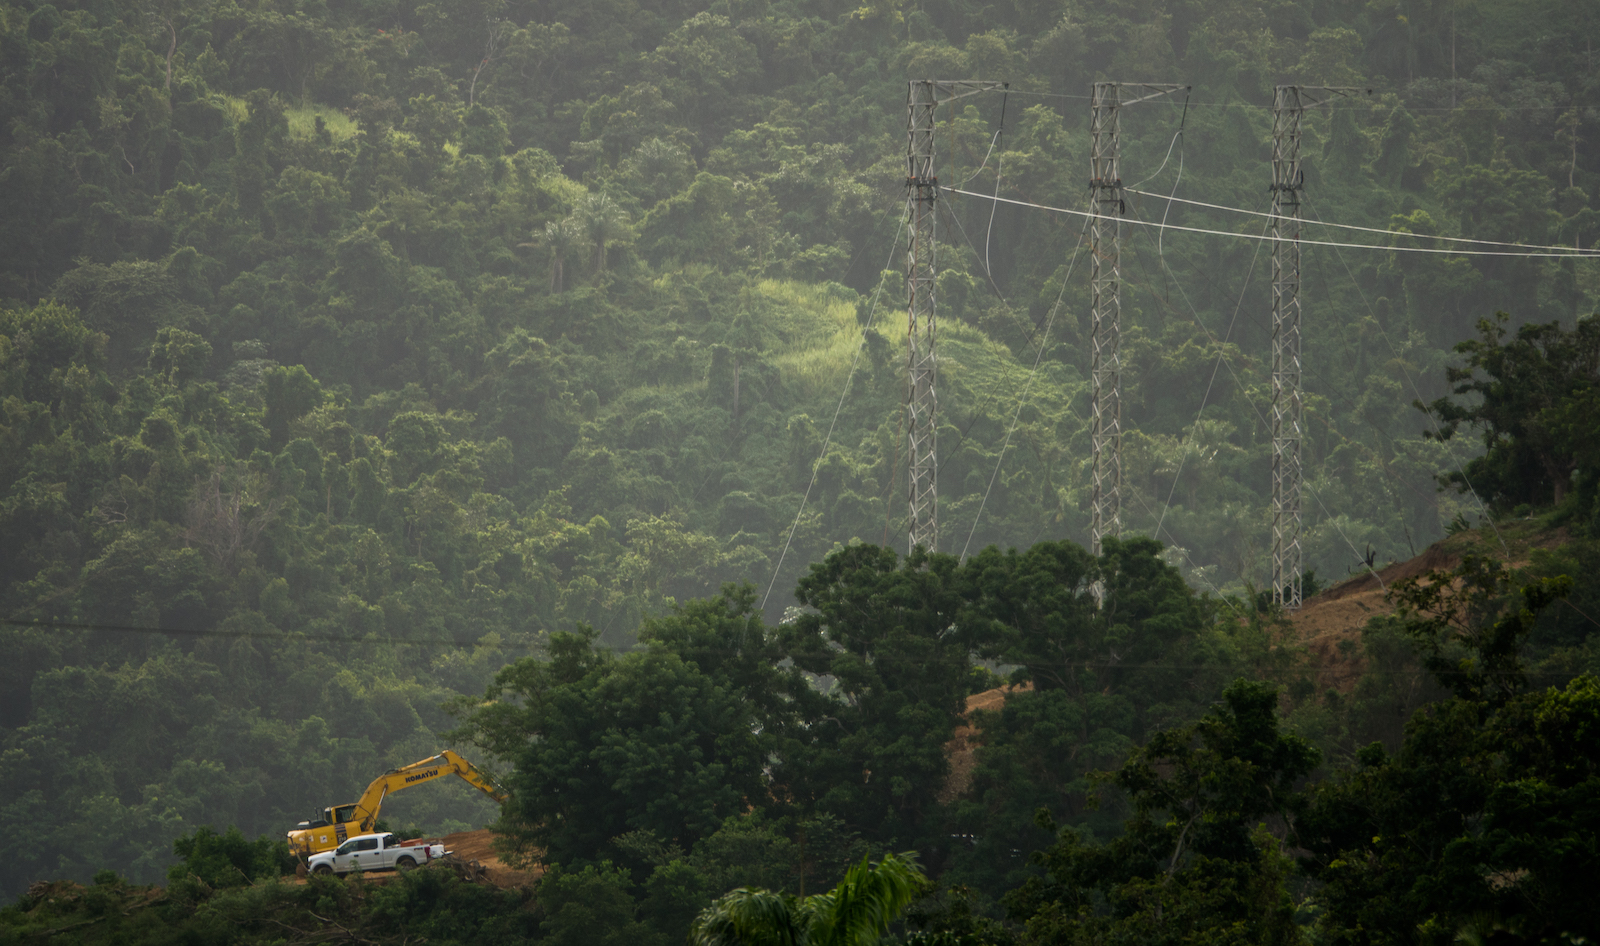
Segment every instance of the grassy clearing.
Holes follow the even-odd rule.
[[[787,379],[809,397],[837,391],[844,381],[862,338],[861,326],[857,319],[856,303],[829,286],[768,279],[758,283],[756,290],[771,309],[766,326],[777,335],[774,360],[784,372]],[[903,351],[904,342],[887,333],[891,341]]]
[[[810,398],[838,396],[863,337],[855,305],[827,286],[765,279],[756,289],[771,306],[767,325],[778,334],[774,360],[785,373],[786,380]],[[1020,363],[1007,346],[968,324],[955,319],[941,320],[938,328],[939,372],[952,407],[970,397],[997,402],[1009,413],[1021,395],[1032,365]],[[1070,402],[1077,377],[1055,365],[1046,369],[1027,395],[1030,401],[1058,409]],[[904,311],[880,305],[874,319],[875,328],[890,341],[893,363],[902,376],[906,347]]]
[[[309,140],[316,134],[316,120],[320,117],[333,139],[342,140],[352,138],[358,131],[356,121],[331,106],[315,103],[308,105],[287,107],[284,112],[290,137]],[[235,123],[242,122],[248,118],[248,106],[243,98],[223,94],[218,96]]]
[[[312,104],[307,106],[290,108],[285,111],[290,133],[294,138],[309,139],[315,135],[316,119],[320,117],[332,137],[337,140],[353,138],[357,131],[357,123],[341,112],[328,106],[319,104]]]
[[[235,123],[243,122],[248,116],[248,107],[243,98],[222,94],[217,94],[217,98],[221,100],[230,116]]]

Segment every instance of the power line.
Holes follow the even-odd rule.
[[[1425,405],[1420,390],[1405,367],[1402,359],[1350,267],[1336,248],[1336,253],[1347,275],[1390,350],[1419,403]],[[1457,469],[1471,494],[1478,503],[1484,518],[1490,525],[1502,547],[1503,552],[1509,557],[1510,551],[1484,501],[1472,484],[1465,471],[1465,465],[1457,461],[1454,449],[1447,448],[1451,460],[1456,462]],[[1431,408],[1425,406],[1423,412],[1431,424],[1440,443],[1444,443],[1445,439]],[[1315,219],[1315,211],[1307,200],[1307,205]]]
[[[1378,470],[1391,481],[1406,487],[1416,493],[1435,508],[1439,508],[1438,501],[1431,496],[1423,493],[1409,481],[1397,475],[1381,457],[1374,453],[1363,444],[1358,443],[1334,427],[1328,419],[1313,415],[1323,424],[1325,428],[1342,442],[1358,448],[1372,455],[1378,462]],[[1167,264],[1164,257],[1164,252],[1160,252],[1160,244],[1158,240],[1158,257],[1162,265],[1175,281],[1180,294],[1192,312],[1195,323],[1211,340],[1216,345],[1217,341],[1199,320],[1198,314],[1183,287],[1181,281],[1176,281],[1176,275]],[[1335,386],[1322,392],[1341,401],[1352,410],[1357,406]],[[1374,428],[1375,432],[1388,439],[1394,447],[1399,454],[1401,441],[1380,429]],[[1235,318],[1240,314],[1243,298],[1243,289],[1235,309]],[[1261,321],[1253,316],[1246,316],[1259,328],[1264,330],[1265,328]],[[1226,356],[1225,352],[1219,344],[1219,365]],[[1183,462],[1187,459],[1187,452],[1180,459],[1180,467],[1177,475],[1181,476]],[[1171,308],[1158,297],[1156,301],[1166,307]],[[1312,377],[1321,377],[1315,372],[1306,372]],[[1202,412],[1205,405],[1205,399],[1203,397],[1201,406]],[[1251,265],[1252,272],[1255,258],[1253,253]],[[1232,326],[1231,321],[1228,335],[1231,336]],[[1235,376],[1235,383],[1239,385],[1239,379]],[[1178,479],[1174,478],[1174,491]],[[1188,259],[1187,255],[1182,253],[1180,248],[1179,253]],[[1233,370],[1231,364],[1228,364],[1231,374]],[[1260,243],[1255,245],[1259,253]],[[1168,504],[1170,505],[1171,497],[1169,492]],[[1162,514],[1164,519],[1166,512],[1165,507]],[[1199,270],[1204,278],[1204,269]],[[1225,336],[1222,344],[1226,343],[1227,336]],[[1382,327],[1380,323],[1379,328],[1381,333]],[[1391,352],[1393,352],[1393,347],[1391,342]],[[1189,264],[1194,265],[1192,259]],[[1207,282],[1211,282],[1208,277]],[[1399,353],[1395,353],[1397,358]],[[1197,421],[1199,416],[1197,411]],[[1407,454],[1408,458],[1413,459]]]
[[[960,560],[965,560],[968,549],[979,525],[985,507],[999,473],[1010,442],[1020,420],[1020,415],[1028,400],[1029,394],[1043,356],[1052,326],[1059,309],[1081,248],[1081,237],[1076,245],[1057,297],[1049,312],[1033,364],[1014,413],[1012,421],[997,457],[994,470],[991,475],[960,556]]]
[[[166,635],[173,636],[227,639],[270,640],[289,642],[309,641],[357,645],[388,646],[430,646],[473,647],[486,646],[480,641],[466,643],[450,638],[388,638],[368,639],[299,632],[235,632],[181,628],[106,624],[60,621],[34,621],[0,617],[0,624],[27,628]]]
[[[1493,251],[1441,249],[1422,247],[1406,247],[1304,240],[1300,244],[1329,247],[1461,256],[1481,256],[1521,258],[1600,259],[1600,252],[1593,251],[1541,252],[1526,253]],[[953,188],[942,188],[947,192],[988,200],[993,200],[1070,216],[1093,217],[1090,213],[1045,205]],[[1200,234],[1258,241],[1272,241],[1271,237],[1250,234],[1132,220],[1127,220],[1132,224]]]
[[[1165,261],[1164,254],[1161,258],[1162,265],[1166,267],[1185,302],[1190,308],[1194,324],[1204,332],[1213,345],[1217,345],[1220,354],[1222,348],[1214,334],[1205,327],[1176,274]],[[1220,359],[1227,368],[1242,398],[1251,408],[1264,428],[1270,429],[1270,425],[1255,403],[1250,397],[1247,389],[1230,362],[1225,359]],[[1328,520],[1358,559],[1364,561],[1359,550],[1355,547],[1316,492],[1308,483],[1305,487],[1323,510]],[[1154,225],[1136,218],[1127,221],[1149,227]],[[1376,572],[1368,565],[1369,570],[1376,576]],[[1158,299],[1158,304],[1167,305]],[[1382,586],[1382,579],[1378,579]]]
[[[1563,111],[1596,108],[1600,105],[1573,104],[1558,106],[1411,106],[1400,104],[1392,107],[1411,112],[1461,112],[1484,111],[1502,112],[1507,111]],[[1238,102],[1195,101],[1190,104],[1198,107],[1213,108],[1233,108],[1263,110],[1270,110],[1273,105]],[[1090,100],[1092,96],[1031,91],[1012,88],[1010,94],[1047,98],[1082,100]],[[1322,111],[1351,111],[1370,112],[1392,108],[1381,103],[1368,106],[1325,106]]]
[[[1319,220],[1309,220],[1305,222],[1325,227],[1393,236],[1491,246],[1514,246],[1532,249],[1572,252],[1576,247],[1560,245],[1526,244],[1509,241],[1497,241],[1414,233],[1409,231],[1395,230],[1327,222]],[[1148,192],[1126,186],[1125,191],[1166,201],[1258,217],[1273,217],[1270,213],[1232,207]]]

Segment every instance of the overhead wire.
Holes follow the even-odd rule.
[[[1006,110],[1008,97],[1003,97],[1002,102],[1002,110],[999,128],[993,134],[983,161],[980,165],[960,186],[965,186],[977,177],[987,165],[989,158],[993,153],[997,142],[1004,130]],[[970,156],[970,152],[962,144],[962,151]],[[952,102],[952,126],[954,121],[953,116],[954,106]],[[1007,96],[1010,91],[1007,87]]]
[[[1003,463],[1007,449],[1019,423],[1021,413],[1028,400],[1033,382],[1042,359],[1053,323],[1059,309],[1081,248],[1081,237],[1075,246],[1057,298],[1050,308],[1043,335],[1037,349],[1033,364],[1017,404],[1011,423],[996,460],[995,466],[974,517],[972,526],[960,555],[960,560],[964,561]]]
[[[290,642],[306,641],[367,646],[420,646],[477,647],[486,646],[482,641],[462,642],[452,638],[385,638],[367,639],[325,634],[298,632],[278,632],[201,630],[197,629],[47,620],[27,620],[15,618],[0,618],[0,624],[16,627],[58,630],[77,630],[97,632],[140,633],[202,638],[263,640]]]
[[[1221,591],[1204,573],[1200,566],[1194,560],[1186,548],[1179,544],[1169,531],[1168,535],[1172,542],[1171,546],[1189,563],[1191,573],[1207,584],[1217,595],[1219,600],[1227,603],[1226,597]],[[972,530],[969,534],[967,543],[963,550],[962,557],[964,558],[973,536],[979,523],[983,508],[986,503],[989,493],[992,489],[1005,455],[1005,447],[1003,447],[997,459],[995,470],[992,474],[982,502],[980,504],[980,508],[974,519]],[[1087,231],[1089,220],[1085,219],[1084,225],[1076,244],[1072,260],[1069,264],[1068,271],[1063,281],[1056,304],[1051,307],[1048,317],[1052,319],[1059,306],[1060,301],[1063,296],[1072,271],[1074,269],[1078,251],[1082,245],[1082,233]],[[1017,421],[1020,416],[1020,412],[1025,402],[1025,398],[1019,401],[1013,420],[1013,423],[1007,435],[1005,443],[1008,445],[1011,437],[1015,430]],[[1034,369],[1036,371],[1044,350],[1042,341],[1036,354]],[[1076,420],[1081,421],[1069,402],[1067,406],[1068,411]],[[966,235],[964,229],[960,227],[959,218],[957,218],[958,228],[962,230],[964,239]],[[1183,120],[1180,119],[1180,134],[1183,126]],[[1029,386],[1033,376],[1030,371]],[[1169,158],[1172,149],[1169,145]],[[969,248],[971,245],[970,240],[968,240]],[[998,287],[995,292],[999,295]],[[1004,305],[1004,300],[1002,296],[1001,300]],[[1178,139],[1175,135],[1174,142]],[[1036,325],[1035,329],[1036,333],[1038,329]]]
[[[998,207],[998,203],[991,203],[991,209],[985,241],[985,270],[989,273],[992,281],[992,267],[990,263],[989,251],[995,217]],[[1003,168],[1003,152],[996,158],[996,170],[994,195],[998,196],[1001,185]],[[997,141],[999,136],[1004,130],[1005,105],[1007,100],[1003,98],[1001,122],[994,140]]]
[[[1226,331],[1219,342],[1214,335],[1210,337],[1217,350],[1217,356],[1205,391],[1196,412],[1195,419],[1190,428],[1190,444],[1199,431],[1199,425],[1219,371],[1227,357],[1225,347],[1230,339],[1239,315],[1243,308],[1243,302],[1253,277],[1253,270],[1259,255],[1259,243],[1253,252],[1234,310]],[[1183,451],[1179,457],[1179,464],[1157,523],[1157,530],[1159,531],[1169,511],[1188,456],[1188,451]],[[1162,257],[1163,268],[1170,274],[1170,270]],[[1196,324],[1200,324],[1197,311],[1195,317]],[[1180,295],[1184,291],[1179,283]]]
[[[1435,508],[1439,506],[1437,499],[1430,495],[1422,493],[1414,484],[1396,474],[1379,458],[1381,472],[1391,480],[1399,483],[1417,494]],[[1325,418],[1319,418],[1325,428],[1342,442],[1358,448],[1375,457],[1371,450],[1338,430]],[[1336,386],[1329,386],[1320,393],[1338,400],[1353,411],[1357,409],[1357,405]],[[1212,289],[1215,285],[1203,267],[1197,266],[1187,254],[1180,249],[1176,250]],[[1379,428],[1373,427],[1374,432],[1386,439],[1397,454],[1402,453],[1404,442]],[[1266,332],[1271,330],[1257,317],[1246,312],[1246,317],[1259,329]],[[1302,368],[1303,374],[1311,378],[1321,378],[1320,374]],[[1161,260],[1163,266],[1167,266],[1163,253]],[[1192,311],[1194,306],[1186,300]],[[1178,290],[1183,293],[1181,283]],[[1236,308],[1236,314],[1242,311]],[[1259,253],[1259,242],[1256,246]],[[1255,258],[1253,254],[1252,267]]]
[[[1242,309],[1244,298],[1252,278],[1254,266],[1259,254],[1260,243],[1255,248],[1232,316],[1227,329],[1220,343],[1208,332],[1219,353],[1190,431],[1190,441],[1198,433],[1199,424],[1223,360],[1226,356],[1225,348]],[[1185,148],[1178,148],[1179,163],[1173,186],[1167,196],[1168,204],[1162,218],[1162,229],[1158,230],[1157,245],[1158,259],[1162,265],[1164,278],[1172,272],[1165,262],[1163,240],[1167,216],[1177,189],[1181,182],[1185,159]],[[1139,186],[1158,176],[1170,160],[1174,147],[1185,141],[1184,134],[1189,98],[1186,94],[1182,117],[1161,165],[1156,172],[1134,186]],[[1180,453],[1178,468],[1174,475],[1174,479],[1156,526],[1156,533],[1160,533],[1187,460],[1188,451]],[[1205,330],[1191,302],[1190,307],[1196,324]],[[1186,294],[1178,282],[1179,291],[1188,303]]]
[[[1236,385],[1260,421],[1265,425],[1266,421],[1260,410],[1249,398],[1248,393],[1237,374],[1230,363],[1226,361],[1224,348],[1225,340],[1219,344],[1215,335],[1205,328],[1182,286],[1181,280],[1177,280],[1176,274],[1165,261],[1161,237],[1168,226],[1166,220],[1175,196],[1175,191],[1181,178],[1182,151],[1180,151],[1180,174],[1178,180],[1174,181],[1173,194],[1168,195],[1168,203],[1161,222],[1158,226],[1158,251],[1163,269],[1173,278],[1186,302],[1189,306],[1194,316],[1195,324],[1201,328],[1211,339],[1218,349],[1219,355],[1218,363],[1226,365]],[[1023,201],[1015,201],[998,197],[998,175],[995,195],[978,194],[959,188],[945,188],[949,191],[989,199],[995,204],[1003,201],[1046,210],[1056,210],[1070,215],[1083,216],[1087,219],[1092,218],[1093,214],[1063,210],[1059,208],[1051,208],[1031,202]],[[1365,563],[1365,559],[1328,509],[1325,503],[1315,489],[1308,484],[1303,484],[1306,490],[1311,494],[1323,511],[1329,522],[1340,535],[1357,559]],[[1157,533],[1164,531],[1163,527],[1166,513],[1170,508],[1170,504],[1175,492],[1176,486],[1181,476],[1181,466],[1187,458],[1187,452],[1180,457],[1180,467],[1175,477],[1172,489],[1164,505],[1162,514],[1157,518]],[[1139,183],[1142,184],[1158,175],[1170,160],[1173,149],[1181,138],[1183,120],[1186,120],[1188,101],[1186,97],[1184,109],[1184,119],[1180,121],[1180,128],[1178,133],[1174,135],[1173,141],[1169,145],[1167,155],[1164,159],[1161,168],[1158,168],[1156,173]],[[1248,278],[1245,286],[1241,291],[1239,302],[1236,306],[1234,317],[1230,322],[1228,334],[1231,338],[1232,325],[1235,323],[1241,307],[1244,295],[1248,287]],[[1221,231],[1208,231],[1214,234],[1235,237],[1248,237],[1248,235]],[[1174,226],[1173,229],[1194,232],[1208,232],[1200,231],[1196,228],[1180,227]],[[1269,238],[1263,233],[1260,237],[1256,237],[1258,251],[1261,242],[1265,242]],[[1203,414],[1205,400],[1209,398],[1210,385],[1209,384],[1206,394],[1202,401],[1200,409]],[[992,286],[993,282],[992,273],[988,273],[988,262],[986,256],[986,273]],[[1150,226],[1148,222],[1136,219],[1130,222],[1146,226]],[[1382,580],[1369,564],[1368,569],[1373,571],[1374,576],[1382,586]],[[1410,249],[1408,248],[1376,247],[1369,247],[1362,245],[1366,248],[1391,249]],[[1258,252],[1252,255],[1251,268],[1253,272],[1254,261],[1258,257]],[[1491,254],[1484,253],[1480,255],[1534,255],[1532,254]],[[992,474],[988,489],[992,489],[994,477]],[[964,227],[960,227],[959,219],[957,219],[958,228],[962,228],[963,236],[966,237]],[[1302,241],[1302,243],[1321,243],[1325,241]],[[1005,451],[1003,447],[999,459],[1003,461]],[[1212,380],[1214,385],[1216,365],[1214,366]],[[1568,251],[1559,255],[1565,256],[1574,255]],[[1006,441],[1008,446],[1011,434],[1009,430]],[[1198,431],[1198,414],[1194,427]],[[984,500],[985,504],[989,493],[986,489]],[[969,532],[968,544],[970,547],[971,534]],[[1182,199],[1175,199],[1187,203],[1192,202]],[[995,287],[997,295],[1000,295],[998,287]],[[1018,408],[1020,417],[1021,402]],[[974,531],[977,524],[976,518],[974,524]],[[1140,190],[1135,193],[1145,194]],[[1256,213],[1258,212],[1244,211],[1248,213]],[[980,504],[980,516],[981,514],[982,504]],[[1389,473],[1385,468],[1382,472]],[[1004,301],[1003,296],[1001,296],[1002,304]],[[969,247],[971,242],[968,237]],[[1385,233],[1393,231],[1381,231]],[[1052,306],[1052,318],[1054,309]],[[1012,430],[1016,429],[1013,424]],[[1566,247],[1561,248],[1566,251]],[[1030,374],[1030,384],[1032,379]],[[998,472],[998,463],[996,472]]]
[[[1416,112],[1533,111],[1566,111],[1573,109],[1596,108],[1600,105],[1528,106],[1520,105],[1514,106],[1399,106],[1407,111]],[[1261,110],[1273,109],[1274,105],[1239,102],[1196,101],[1192,103],[1195,107],[1212,108],[1235,108]],[[1033,91],[1013,88],[1009,90],[1012,94],[1036,97],[1090,101],[1093,97],[1089,95]],[[1324,105],[1320,107],[1325,111],[1369,111],[1390,107],[1382,104],[1346,106]]]
[[[1387,334],[1371,305],[1360,286],[1342,253],[1335,246],[1335,251],[1348,275],[1367,309],[1373,319],[1390,350],[1400,364],[1402,372],[1406,379],[1408,386],[1410,386],[1419,401],[1421,400],[1421,394],[1409,372],[1405,370],[1403,362],[1399,354],[1392,341]],[[1486,521],[1488,521],[1501,544],[1503,549],[1509,555],[1508,547],[1505,544],[1503,537],[1500,537],[1498,527],[1488,515],[1487,508],[1480,497],[1467,479],[1465,472],[1455,455],[1454,451],[1450,449],[1451,460],[1455,463],[1457,471],[1460,472],[1470,491],[1478,502],[1481,510],[1483,510]],[[1189,203],[1218,209],[1234,211],[1253,215],[1270,217],[1270,214],[1263,214],[1259,212],[1227,207],[1211,204],[1204,204],[1200,202],[1177,199],[1181,202]],[[1387,467],[1387,465],[1380,464],[1380,471],[1391,479],[1396,479],[1395,475]],[[1439,429],[1436,421],[1430,412],[1425,412],[1428,413],[1430,423],[1434,426],[1436,436],[1438,435]],[[1320,225],[1328,226],[1330,225],[1314,217],[1310,222]],[[1149,196],[1161,197],[1161,195],[1150,195],[1146,192],[1138,192],[1142,195]],[[1349,443],[1349,439],[1340,433],[1340,438]],[[1347,544],[1351,544],[1353,552],[1355,547],[1349,541],[1348,537],[1345,537]],[[1393,233],[1398,231],[1374,231],[1376,232]],[[1180,282],[1179,287],[1180,293],[1184,292]],[[1416,489],[1406,482],[1408,488]],[[1381,249],[1390,249],[1386,247],[1377,247]],[[1461,255],[1472,255],[1469,253],[1462,253]],[[1437,501],[1433,501],[1437,509]],[[1162,263],[1166,265],[1163,256]],[[1311,202],[1307,199],[1307,206]],[[1343,399],[1348,403],[1348,398]],[[1312,241],[1302,241],[1303,243]],[[1319,505],[1321,501],[1319,498]]]
[[[1424,493],[1408,480],[1394,472],[1390,466],[1363,444],[1353,440],[1333,426],[1332,422],[1325,418],[1317,417],[1327,431],[1344,443],[1364,451],[1377,461],[1377,468],[1382,475],[1389,480],[1399,484],[1415,493],[1425,501],[1436,509],[1440,508],[1438,500],[1431,495]],[[1180,456],[1180,467],[1174,478],[1173,493],[1169,493],[1167,504],[1163,509],[1162,518],[1163,522],[1168,509],[1184,465],[1188,457],[1187,451]],[[1340,400],[1353,410],[1357,408],[1355,404],[1342,394],[1336,387],[1326,392],[1331,396]],[[1381,430],[1376,430],[1380,437],[1385,437],[1389,439],[1393,448],[1397,454],[1401,452],[1401,441],[1395,438]],[[1181,281],[1177,285],[1181,296],[1183,295],[1192,312],[1196,311],[1187,297],[1187,293],[1183,289]],[[1252,322],[1265,332],[1266,328],[1255,316],[1248,316]],[[1261,244],[1256,243],[1257,252],[1252,255],[1251,269],[1252,271]],[[1358,553],[1358,559],[1371,570],[1371,565],[1367,563],[1365,558]],[[1168,267],[1162,252],[1159,256],[1163,267]],[[1209,283],[1210,281],[1205,275],[1202,268],[1195,267]],[[1198,316],[1196,312],[1196,323],[1202,330],[1206,331],[1203,325],[1198,322]],[[1242,310],[1236,305],[1235,318]],[[1203,412],[1206,398],[1202,398],[1201,411]],[[1353,548],[1353,544],[1349,541],[1348,536],[1343,536],[1348,544]],[[1311,372],[1305,372],[1314,378],[1319,376]],[[1224,354],[1219,347],[1219,358],[1224,357]],[[1229,337],[1231,335],[1232,322],[1230,321]],[[1241,290],[1240,303],[1243,299],[1243,290]],[[1235,376],[1235,384],[1239,383],[1239,379]],[[1213,371],[1213,382],[1215,377],[1215,365]],[[1227,336],[1223,340],[1223,344],[1226,344]],[[1233,368],[1230,363],[1230,374]],[[1158,240],[1158,250],[1161,245]],[[1208,393],[1211,388],[1208,383]],[[1197,420],[1200,415],[1197,411]],[[1334,528],[1339,528],[1336,523]],[[1184,255],[1180,249],[1180,255]],[[1172,278],[1176,279],[1175,273]]]
[[[1044,346],[1041,342],[1031,371],[1022,396],[1019,400],[1012,422],[1002,446],[979,508],[975,515],[973,525],[961,555],[963,561],[981,519],[981,515],[1001,469],[1008,446],[1019,422],[1021,410],[1025,406],[1028,395],[1044,350]],[[1170,161],[1173,149],[1182,138],[1187,112],[1187,96],[1184,109],[1180,119],[1179,128],[1175,133],[1162,164],[1155,173],[1144,179],[1147,181],[1159,175],[1165,168]],[[1058,310],[1077,257],[1077,246],[1056,301],[1049,311],[1050,322],[1047,322],[1046,337],[1048,337],[1049,326],[1053,321],[1055,314]],[[1208,584],[1222,598],[1221,591],[1208,579],[1189,555],[1187,550],[1174,541],[1173,546],[1189,561],[1192,573]],[[1182,153],[1180,150],[1180,168],[1178,176],[1174,183],[1174,191],[1181,181]],[[1157,529],[1158,534],[1162,531],[1160,522],[1158,522]],[[998,181],[995,194],[998,195]],[[1078,246],[1081,247],[1081,236]]]
[[[1011,438],[1014,434],[1022,408],[1026,402],[1026,393],[1019,401],[1012,422],[997,460],[995,469],[992,473],[979,509],[975,516],[973,525],[962,553],[962,558],[964,558],[981,518],[982,511],[985,506],[998,474]],[[1085,215],[1085,220],[1083,228],[1075,245],[1074,253],[1063,281],[1061,289],[1058,293],[1058,298],[1048,311],[1044,325],[1052,324],[1070,278],[1071,273],[1075,268],[1075,264],[1078,253],[1082,245],[1082,232],[1086,232],[1091,215]],[[1192,558],[1186,549],[1174,542],[1173,546],[1189,561],[1192,573],[1208,584],[1218,595],[1220,600],[1225,600],[1220,590],[1200,571],[1200,567]],[[1036,352],[1035,361],[1027,382],[1025,386],[1025,392],[1030,388],[1044,351],[1044,343],[1041,341]],[[1003,295],[992,277],[992,273],[988,271],[987,253],[985,259],[986,275],[990,285],[1003,305],[1007,305]],[[959,216],[952,213],[951,215],[969,246],[975,254],[976,250],[960,221]],[[1178,141],[1186,122],[1187,108],[1187,95],[1185,105],[1180,122],[1179,129],[1173,140],[1174,144]],[[1031,343],[1034,334],[1038,333],[1040,327],[1036,325],[1034,331],[1027,342]],[[1072,409],[1069,402],[1068,411],[1073,414],[1074,419],[1081,420]],[[998,198],[999,182],[997,170],[997,177],[995,197]],[[941,188],[946,191],[964,192],[954,188]],[[1173,146],[1169,145],[1167,158],[1170,159]],[[977,414],[969,421],[968,429],[975,420],[978,415]],[[1163,160],[1162,169],[1166,166],[1167,161]],[[962,439],[964,440],[966,431],[964,430]],[[993,210],[992,206],[991,217],[992,221]]]
[[[1365,559],[1331,513],[1315,489],[1307,482],[1302,479],[1302,485],[1322,509],[1326,518],[1350,548],[1357,559],[1365,563]],[[1220,352],[1223,348],[1217,341],[1215,334],[1208,329],[1198,315],[1198,310],[1194,307],[1176,274],[1166,262],[1163,254],[1161,258],[1162,264],[1172,276],[1181,296],[1189,307],[1195,324],[1204,332]],[[1222,363],[1227,367],[1232,378],[1242,397],[1256,415],[1264,429],[1270,429],[1271,425],[1249,394],[1231,363],[1223,359]],[[1382,586],[1382,579],[1369,564],[1369,569]],[[1136,218],[1126,222],[1146,223]],[[1241,301],[1244,294],[1241,290]]]
[[[773,575],[762,599],[762,608],[764,609],[775,585],[795,533],[802,518],[822,464],[826,457],[845,400],[848,394],[861,354],[867,343],[867,334],[872,328],[878,302],[882,289],[882,281],[880,277],[874,292],[860,342],[856,348],[817,461],[813,464],[810,478],[795,518],[788,533],[783,549],[775,566]],[[890,255],[883,268],[887,269],[896,251],[910,213],[910,198],[908,197],[903,208],[901,222],[891,246]]]
[[[1343,255],[1336,252],[1342,266],[1373,321],[1379,331],[1416,398],[1416,403],[1423,406],[1423,412],[1433,427],[1436,439],[1443,445],[1446,441],[1434,413],[1426,404],[1419,389],[1378,316]],[[1465,465],[1460,462],[1453,448],[1445,447],[1473,498],[1477,501],[1485,521],[1489,523],[1505,554],[1510,557],[1509,547],[1488,509],[1486,504],[1471,482],[1465,471]],[[1308,210],[1315,216],[1310,200],[1306,198],[1304,202]]]
[[[996,397],[997,390],[1005,385],[1010,376],[1010,364],[1003,365],[1001,377],[991,383],[964,425],[958,432],[957,448],[965,442],[973,426],[984,416],[983,411]],[[1025,352],[1033,346],[1049,314],[1049,310],[1034,323],[1028,335],[1023,341],[1021,348]],[[966,243],[976,256],[977,250],[960,221],[959,215],[946,209]],[[1010,306],[993,278],[988,278],[987,282],[1001,304],[1009,310]],[[1081,249],[1083,234],[1087,232],[1088,223],[1086,219],[1079,234],[1074,253]],[[953,447],[948,453],[954,453]]]
[[[1418,239],[1479,245],[1520,247],[1526,249],[1573,251],[1575,247],[1563,245],[1527,244],[1514,241],[1499,241],[1416,233],[1409,231],[1378,228],[1329,222],[1314,219],[1302,221],[1322,227]],[[1137,189],[1138,185],[1123,188],[1128,193],[1199,207],[1252,216],[1271,218],[1271,213],[1158,194]]]
[[[1309,240],[1300,240],[1301,245],[1377,250],[1385,252],[1402,252],[1459,256],[1489,256],[1493,257],[1583,259],[1600,258],[1600,251],[1591,250],[1587,251],[1568,248],[1566,252],[1515,252],[1445,249],[1422,247],[1407,247]],[[956,188],[948,188],[948,192],[1071,216],[1094,217],[1093,213],[1049,206],[1027,201],[998,197]],[[1271,242],[1275,238],[1228,231],[1165,224],[1165,229],[1199,234],[1265,242]],[[1164,227],[1154,222],[1131,220],[1124,218],[1123,222],[1148,227]]]

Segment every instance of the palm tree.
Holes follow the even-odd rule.
[[[586,195],[580,203],[575,214],[581,224],[588,239],[594,248],[596,273],[605,272],[607,247],[627,235],[630,222],[628,212],[605,193]]]
[[[553,294],[563,292],[565,262],[568,255],[581,247],[587,242],[582,228],[577,221],[570,217],[563,220],[547,222],[542,231],[534,231],[535,241],[518,244],[519,247],[545,246],[551,251],[550,290]]]
[[[690,930],[690,946],[874,946],[886,932],[889,924],[925,891],[927,883],[911,854],[897,856],[890,853],[875,867],[865,859],[850,869],[840,883],[830,892],[803,898],[758,888],[740,888],[722,897],[700,914]]]

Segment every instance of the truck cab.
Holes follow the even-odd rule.
[[[386,869],[392,867],[393,849],[399,845],[393,833],[385,836],[371,835],[355,837],[346,841],[335,850],[331,865],[335,873],[345,873],[356,870],[367,870]]]
[[[313,855],[309,861],[310,872],[320,874],[343,874],[352,872],[410,868],[428,863],[447,854],[442,845],[402,841],[395,834],[363,834],[347,839],[335,849]]]

